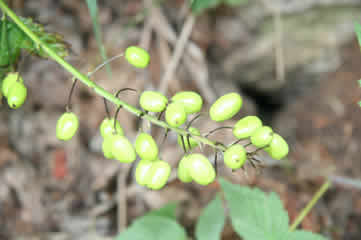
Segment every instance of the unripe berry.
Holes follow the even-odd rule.
[[[255,131],[253,135],[252,135],[250,139],[252,144],[257,147],[260,148],[267,146],[271,141],[273,136],[273,132],[271,128],[268,126],[263,126]]]
[[[246,116],[238,121],[234,126],[233,131],[233,135],[238,139],[244,139],[249,137],[254,134],[255,131],[261,127],[262,127],[262,121],[256,116]]]
[[[108,135],[110,136],[106,136],[103,141],[102,146],[102,150],[105,158],[110,159],[114,159],[113,152],[112,154],[113,139],[113,135]]]
[[[199,112],[201,110],[203,103],[203,101],[201,97],[198,93],[191,91],[181,91],[183,92],[179,92],[173,96],[171,100],[174,102],[178,102],[183,103],[186,114],[190,114]]]
[[[26,99],[27,95],[27,89],[22,82],[14,82],[11,86],[8,92],[7,99],[7,100],[9,107],[13,109],[17,109],[23,105]]]
[[[135,149],[140,158],[146,160],[156,160],[158,156],[158,148],[157,144],[151,135],[148,134],[143,132],[138,135],[135,142]]]
[[[150,181],[150,176],[151,178],[150,171],[152,166],[154,162],[152,161],[142,160],[138,162],[135,173],[135,178],[137,183],[142,186],[146,186]]]
[[[169,164],[166,162],[160,160],[153,163],[150,170],[150,176],[149,181],[147,184],[148,187],[154,190],[158,190],[162,188],[167,182],[169,178],[171,172],[171,168]]]
[[[247,158],[247,154],[245,148],[242,146],[238,144],[236,144],[234,145],[229,147],[224,153],[224,161],[225,165],[232,169],[238,169],[243,166]]]
[[[2,88],[1,89],[4,96],[7,97],[10,89],[13,84],[17,81],[18,82],[23,83],[23,79],[19,74],[18,72],[11,72],[7,74],[7,75],[3,80],[2,84]]]
[[[121,127],[119,122],[117,120],[116,123],[116,130],[114,133],[114,118],[105,118],[102,122],[100,126],[100,132],[102,137],[105,138],[114,134],[124,135],[123,129]]]
[[[182,103],[174,102],[172,103],[171,103],[167,106],[165,114],[165,119],[168,124],[173,127],[178,127],[185,123],[187,116]]]
[[[182,158],[179,162],[177,171],[178,179],[183,182],[186,183],[188,183],[192,181],[192,178],[189,172],[190,163],[189,160],[188,155],[186,155],[182,157]]]
[[[201,185],[207,185],[214,181],[215,179],[216,174],[213,166],[205,156],[201,154],[196,153],[194,154],[190,154],[188,157],[189,165],[188,169],[191,176],[194,181]]]
[[[279,160],[287,156],[289,149],[287,142],[279,135],[275,133],[269,146],[265,148],[265,151],[268,152],[273,159]]]
[[[127,48],[125,52],[125,57],[128,62],[134,66],[138,68],[144,68],[148,66],[150,59],[150,57],[147,51],[139,47],[135,46],[131,46]]]
[[[224,95],[218,99],[212,105],[209,111],[210,117],[213,120],[217,122],[221,122],[230,119],[235,115],[238,113],[242,106],[242,100],[241,96],[237,93],[229,93],[225,95]]]
[[[123,163],[129,163],[133,162],[136,158],[136,154],[134,149],[132,145],[128,139],[124,136],[120,135],[115,135],[113,138],[112,153],[114,157],[114,158]]]
[[[65,112],[67,113],[63,113],[61,117],[58,119],[56,129],[56,135],[59,140],[67,141],[71,139],[75,134],[78,128],[79,124],[78,117],[72,112]]]
[[[145,110],[152,112],[161,112],[165,109],[168,102],[168,100],[165,96],[158,92],[152,91],[144,91],[141,95],[139,101],[140,106]]]

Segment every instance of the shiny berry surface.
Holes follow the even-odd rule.
[[[11,86],[8,93],[7,98],[7,100],[9,107],[13,109],[17,109],[23,105],[26,99],[27,95],[27,89],[22,82],[14,82]]]
[[[179,92],[172,97],[171,100],[174,102],[178,102],[183,103],[186,114],[198,113],[201,109],[203,104],[203,101],[201,97],[198,93],[191,91],[181,91],[183,92]]]
[[[242,106],[242,100],[241,96],[237,93],[229,93],[225,95],[224,95],[215,101],[212,105],[209,111],[210,117],[213,121],[220,122],[231,119],[232,117],[238,113]]]
[[[168,100],[165,96],[158,92],[154,91],[144,91],[141,95],[139,101],[140,106],[145,110],[151,112],[161,112],[165,109],[168,102]]]
[[[187,116],[182,103],[172,102],[167,106],[165,114],[165,119],[168,124],[173,127],[178,127],[185,123],[187,118]]]
[[[234,126],[233,131],[233,135],[238,139],[244,139],[249,137],[254,134],[255,131],[261,127],[262,127],[262,121],[256,116],[246,116],[238,121]]]
[[[144,68],[148,66],[150,59],[149,53],[145,50],[142,48],[135,46],[131,46],[127,48],[125,52],[125,57],[127,61],[135,67],[138,68]]]
[[[77,116],[72,112],[67,112],[62,114],[62,116],[58,119],[56,127],[56,135],[59,140],[67,141],[71,139],[75,134],[79,126],[79,121]]]
[[[158,156],[158,148],[157,144],[151,135],[150,135],[146,133],[140,133],[137,137],[135,143],[135,149],[140,158],[146,160],[156,160]]]
[[[232,169],[237,169],[241,168],[244,164],[247,158],[247,153],[244,147],[238,144],[236,144],[234,145],[229,147],[224,153],[224,162],[226,166]]]
[[[136,153],[132,145],[128,139],[124,136],[120,135],[116,135],[113,137],[112,152],[114,158],[123,163],[129,163],[133,162],[136,158]]]

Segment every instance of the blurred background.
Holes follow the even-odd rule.
[[[169,97],[180,90],[195,90],[205,98],[205,111],[216,98],[231,91],[240,92],[244,99],[243,109],[233,120],[224,125],[232,125],[242,116],[256,114],[288,140],[291,150],[287,161],[275,161],[260,153],[264,168],[255,169],[248,165],[244,171],[230,172],[220,160],[219,174],[234,183],[258,187],[266,191],[274,191],[279,193],[292,221],[327,177],[335,184],[302,223],[302,228],[311,231],[320,232],[331,239],[361,240],[361,110],[357,103],[361,98],[361,92],[357,82],[361,77],[361,55],[354,31],[354,23],[361,21],[361,3],[357,0],[275,0],[229,1],[235,4],[219,4],[195,17],[190,16],[188,2],[183,0],[108,0],[98,2],[98,20],[102,27],[102,38],[108,57],[121,53],[130,45],[139,45],[149,50],[151,57],[150,66],[145,70],[137,70],[121,59],[111,63],[112,76],[104,68],[91,78],[110,92],[126,87],[136,88],[139,93],[149,89],[162,91]],[[191,236],[194,230],[194,224],[202,209],[220,188],[217,182],[206,187],[193,184],[184,184],[174,179],[161,191],[152,191],[139,187],[132,176],[132,168],[104,158],[101,151],[102,140],[98,128],[105,115],[103,100],[82,84],[78,84],[72,102],[72,107],[80,119],[80,129],[74,138],[66,143],[58,141],[55,136],[56,119],[63,113],[72,82],[70,75],[54,62],[27,56],[22,71],[23,77],[29,91],[25,105],[18,110],[9,110],[6,104],[2,104],[0,110],[0,239],[68,240],[73,239],[111,239],[121,227],[150,210],[175,201],[178,205],[178,219]],[[71,55],[66,59],[86,74],[102,62],[88,9],[85,1],[63,0],[12,0],[8,3],[21,16],[30,17],[46,26],[47,30],[61,34],[71,46]],[[175,168],[182,155],[182,149],[177,145],[176,136],[171,134],[162,148],[161,156]],[[139,125],[137,118],[122,110],[118,118],[127,136],[134,141]],[[200,118],[195,124],[203,133],[220,126],[206,118]],[[213,134],[211,138],[226,144],[234,140],[229,129]],[[137,105],[138,94],[126,91],[119,97],[131,104]],[[223,233],[223,239],[239,239],[228,223]],[[164,131],[153,126],[152,133],[160,140]],[[212,159],[212,151],[205,149],[206,153]]]

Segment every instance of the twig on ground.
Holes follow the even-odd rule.
[[[184,50],[189,38],[193,28],[195,21],[196,17],[194,15],[190,14],[187,18],[184,24],[178,40],[177,40],[173,56],[172,55],[171,61],[168,66],[161,80],[159,89],[161,93],[165,93],[167,91],[169,82],[172,78],[174,74],[182,56],[183,56]]]

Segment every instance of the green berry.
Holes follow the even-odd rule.
[[[215,179],[216,174],[213,166],[205,156],[201,154],[196,153],[194,154],[190,154],[188,157],[189,165],[188,169],[191,176],[194,181],[201,185],[207,185],[214,181]]]
[[[118,134],[113,137],[112,152],[114,158],[123,163],[129,163],[133,162],[136,158],[136,154],[134,149],[132,145],[128,139],[124,136]]]
[[[165,114],[165,119],[168,124],[173,127],[178,127],[185,123],[187,116],[182,103],[174,102],[172,102],[167,106]]]
[[[224,161],[225,165],[232,169],[238,169],[243,166],[247,158],[247,153],[244,147],[238,144],[237,144],[229,147],[224,153]]]
[[[158,190],[162,188],[167,182],[171,172],[171,168],[169,164],[167,162],[159,160],[159,161],[154,162],[151,167],[149,175],[150,175],[149,181],[147,184],[148,187],[154,190]]]
[[[185,136],[178,135],[178,143],[181,147],[182,145],[182,139],[183,137],[184,144],[186,151],[188,151],[192,149],[198,145],[198,142],[191,137],[189,137],[189,139],[190,147],[187,140],[187,137]],[[200,136],[200,132],[197,128],[191,127],[189,128],[189,132],[193,134],[193,135]]]
[[[56,127],[56,135],[59,140],[67,141],[71,139],[75,134],[78,128],[79,124],[78,117],[72,112],[67,112],[62,114],[62,116],[58,119]]]
[[[7,97],[10,89],[13,84],[17,81],[21,83],[23,83],[23,79],[19,74],[18,72],[11,72],[7,74],[7,75],[4,79],[2,83],[2,89],[1,89],[4,96]]]
[[[102,146],[102,150],[105,158],[110,159],[114,159],[113,153],[112,152],[113,140],[113,136],[111,135],[107,136],[106,136],[103,141]]]
[[[165,96],[158,92],[152,91],[145,91],[141,94],[140,98],[139,103],[141,107],[145,110],[152,112],[161,112],[165,109],[168,102],[168,100]]]
[[[148,66],[150,59],[150,57],[147,51],[139,47],[135,46],[131,46],[127,48],[125,52],[125,57],[128,62],[137,68],[144,68]]]
[[[289,147],[286,141],[279,135],[275,133],[273,136],[272,140],[270,144],[266,149],[265,147],[265,151],[268,152],[273,159],[279,160],[283,158],[287,155],[289,151]]]
[[[242,100],[241,96],[237,93],[229,93],[225,95],[224,95],[218,99],[212,105],[209,111],[210,117],[213,120],[217,122],[221,122],[230,119],[235,115],[238,113],[242,106]]]
[[[108,136],[112,135],[114,132],[114,118],[105,118],[102,122],[100,126],[100,132],[102,137],[105,138]],[[121,127],[119,122],[117,120],[116,125],[116,131],[115,133],[120,135],[124,135],[123,129]]]
[[[263,126],[255,131],[253,135],[252,135],[250,139],[252,144],[259,148],[265,147],[266,146],[271,142],[273,136],[273,132],[271,128],[268,126]]]
[[[7,98],[7,100],[9,107],[13,109],[17,109],[23,105],[26,99],[27,95],[27,89],[22,82],[14,82],[11,86],[8,93]]]
[[[233,135],[238,139],[244,139],[249,137],[254,134],[255,131],[261,127],[262,127],[262,121],[256,116],[246,116],[238,121],[234,126],[233,131]]]
[[[192,181],[192,178],[189,172],[190,163],[189,160],[188,155],[185,155],[180,161],[178,165],[177,173],[178,177],[179,180],[185,183],[188,183]]]
[[[186,113],[189,114],[200,112],[201,109],[203,104],[203,101],[201,97],[198,93],[191,91],[181,91],[183,92],[179,92],[173,96],[171,100],[174,102],[178,102],[183,103],[184,107]]]
[[[158,148],[157,144],[151,135],[150,135],[146,133],[140,133],[137,137],[135,143],[135,149],[140,158],[146,160],[156,160],[158,155]]]
[[[152,166],[154,162],[152,161],[142,160],[138,162],[135,173],[135,178],[137,183],[142,186],[146,186],[150,181],[150,176],[151,178],[150,171]]]

